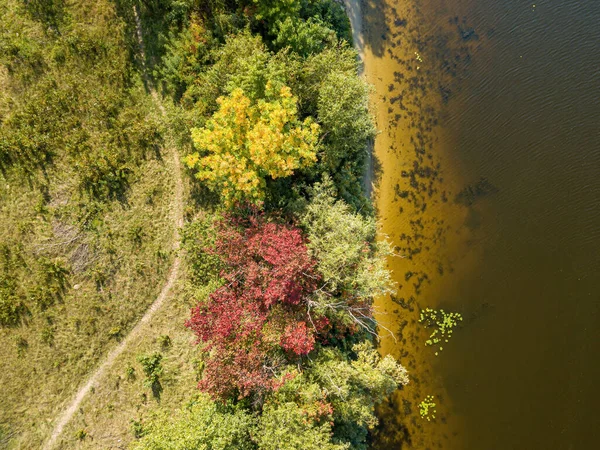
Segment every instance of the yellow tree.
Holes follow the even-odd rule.
[[[192,138],[197,152],[189,155],[185,161],[188,166],[196,171],[196,177],[207,182],[210,187],[220,191],[224,201],[229,206],[237,201],[248,201],[259,205],[264,201],[267,176],[273,179],[292,175],[295,169],[311,166],[316,160],[317,147],[319,136],[319,126],[310,117],[302,122],[297,118],[297,98],[292,95],[289,87],[284,86],[277,92],[273,92],[273,86],[268,82],[266,99],[261,99],[254,103],[239,89],[233,90],[229,96],[218,98],[219,108],[203,128],[192,129]]]

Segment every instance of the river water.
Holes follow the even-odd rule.
[[[381,449],[587,449],[600,448],[600,0],[365,0],[361,4],[365,76],[376,88],[372,101],[380,133],[374,145],[375,194],[382,234],[395,244],[397,255],[388,261],[398,285],[396,296],[377,300],[382,352],[395,354],[411,371],[411,384],[380,409],[381,424],[374,433],[374,448]],[[430,331],[418,323],[420,309],[428,307],[460,312],[464,319],[442,351],[424,345]],[[418,403],[428,395],[435,397],[437,416],[430,421],[420,418]]]

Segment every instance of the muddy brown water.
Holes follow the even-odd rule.
[[[379,321],[394,333],[394,337],[382,329],[381,351],[394,354],[411,370],[411,384],[379,409],[381,424],[373,435],[375,449],[600,449],[600,0],[423,0],[361,2],[366,77],[376,88],[372,102],[381,134],[375,139],[375,194],[382,233],[396,245],[397,256],[388,261],[398,285],[395,297],[377,299]],[[460,312],[465,319],[441,352],[423,344],[431,331],[418,324],[419,310],[428,307]],[[429,422],[420,417],[418,405],[428,394],[435,397],[437,417]]]

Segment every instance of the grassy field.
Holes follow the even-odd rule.
[[[146,89],[135,64],[129,17],[122,17],[112,1],[105,0],[60,2],[1,0],[0,11],[0,153],[0,448],[40,448],[56,417],[101,358],[125,336],[156,297],[163,284],[172,260],[174,179],[172,159],[166,150],[163,138],[167,124]]]
[[[60,301],[42,311],[35,306],[19,326],[1,329],[0,336],[2,355],[0,362],[0,411],[5,435],[15,436],[19,447],[34,448],[44,436],[50,421],[101,357],[120,339],[157,295],[172,257],[168,252],[172,231],[168,205],[171,192],[169,168],[159,161],[147,161],[139,169],[139,178],[132,185],[127,205],[115,204],[102,218],[103,224],[101,233],[82,232],[72,222],[55,217],[49,212],[47,218],[31,211],[31,193],[3,188],[2,240],[6,241],[11,230],[18,230],[19,225],[31,223],[35,226],[28,236],[20,236],[20,257],[25,268],[24,279],[40,254],[51,260],[59,257],[69,270]]]
[[[104,379],[84,401],[75,418],[70,422],[62,436],[60,448],[126,448],[127,444],[135,439],[136,426],[142,425],[155,409],[162,408],[177,410],[190,399],[196,390],[196,350],[193,344],[193,336],[184,326],[184,321],[189,315],[189,306],[182,298],[180,285],[171,300],[157,313],[144,334],[134,341],[117,360]],[[154,390],[148,384],[144,369],[138,358],[142,356],[151,356],[159,353],[162,358],[160,364],[162,372],[159,378],[160,388]]]

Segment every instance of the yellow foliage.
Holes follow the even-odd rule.
[[[266,92],[270,100],[260,99],[254,105],[241,89],[236,89],[228,96],[218,98],[219,109],[207,123],[205,127],[192,129],[192,138],[198,152],[188,156],[185,161],[190,168],[197,170],[196,177],[206,182],[211,188],[220,190],[226,204],[230,205],[237,201],[248,201],[259,204],[263,202],[265,196],[266,176],[274,179],[292,175],[295,169],[311,166],[317,160],[316,155],[320,126],[308,118],[301,123],[297,117],[297,99],[285,85],[277,94],[271,96],[272,86],[268,83]]]

